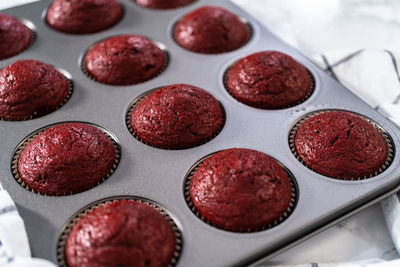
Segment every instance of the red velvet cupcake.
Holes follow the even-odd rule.
[[[209,93],[204,90],[197,87],[185,84],[174,84],[158,89],[145,98],[134,108],[131,119],[131,125],[134,131],[141,140],[153,146],[166,149],[184,149],[200,145],[208,141],[221,130],[223,123],[223,112],[217,100]]]
[[[308,167],[320,174],[334,178],[349,180],[367,177],[376,173],[384,164],[387,159],[388,154],[385,140],[376,128],[370,122],[358,115],[349,112],[339,111],[330,111],[315,115],[302,123],[295,137],[295,146],[299,157]]]
[[[123,10],[121,4],[116,0],[54,0],[47,12],[46,17],[47,23],[53,28],[59,31],[67,33],[80,34],[93,33],[107,29],[119,22],[123,14]]]
[[[223,229],[236,232],[251,232],[261,230],[283,217],[288,208],[292,198],[290,181],[287,173],[280,164],[266,154],[254,150],[234,148],[218,152],[203,161],[195,172],[190,183],[190,197],[199,214],[212,224]]]
[[[239,101],[250,106],[266,109],[275,109],[284,108],[298,104],[306,99],[312,92],[312,80],[308,72],[302,65],[286,54],[274,51],[264,51],[250,55],[239,60],[228,70],[225,76],[225,84],[229,93]]]
[[[105,179],[112,168],[116,156],[114,145],[105,134],[95,127],[87,124],[79,123],[64,123],[52,127],[41,133],[25,147],[18,161],[18,169],[20,176],[24,183],[32,189],[42,194],[53,195],[63,195],[76,193],[90,189]]]
[[[141,36],[131,34],[113,37],[105,40],[97,44],[89,50],[85,57],[85,67],[89,75],[99,82],[114,85],[130,85],[140,83],[152,79],[163,71],[167,63],[167,54],[163,51],[150,40]]]
[[[137,201],[127,200],[118,200],[116,201],[99,206],[92,211],[86,214],[74,227],[68,238],[66,246],[66,259],[69,267],[94,267],[117,266],[136,266],[140,267],[145,266],[151,267],[168,266],[173,256],[175,249],[175,244],[174,233],[168,221],[158,211],[146,204]]]
[[[70,92],[70,88],[66,78],[52,66],[35,60],[19,60],[1,70],[0,71],[0,118],[6,120],[25,120],[45,115],[59,108],[66,100]]]
[[[222,53],[235,50],[243,46],[250,39],[250,31],[248,26],[240,20],[240,18],[231,12],[221,7],[211,6],[204,6],[193,11],[184,16],[176,25],[174,31],[174,37],[178,44],[185,48],[194,52],[210,54]]]
[[[27,48],[30,44],[33,38],[31,30],[24,24],[19,20],[11,16],[3,14],[0,14],[0,60],[13,56],[21,52]]]
[[[155,9],[171,9],[185,6],[197,0],[135,0],[137,4],[138,4],[144,7]]]

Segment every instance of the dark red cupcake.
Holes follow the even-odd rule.
[[[137,4],[138,4],[144,7],[155,9],[171,9],[180,7],[185,6],[197,0],[135,0]]]
[[[204,6],[193,11],[184,16],[176,25],[174,31],[174,37],[178,44],[187,49],[196,52],[209,54],[222,53],[235,50],[241,47],[247,42],[250,37],[250,31],[248,26],[240,20],[240,18],[231,12],[221,7],[211,6]]]
[[[3,14],[0,14],[0,60],[13,56],[21,52],[27,48],[30,44],[33,38],[31,30],[24,24],[19,20],[11,16]]]
[[[66,78],[52,66],[35,60],[19,60],[1,70],[0,71],[0,118],[7,120],[25,120],[41,116],[49,113],[60,107],[66,100],[69,94],[70,89]]]
[[[89,74],[96,80],[102,83],[114,85],[130,85],[143,82],[155,77],[163,71],[167,63],[167,56],[165,52],[148,39],[141,36],[131,34],[113,37],[105,40],[97,44],[89,50],[85,57],[85,67]]]
[[[203,144],[214,136],[221,130],[223,123],[223,115],[222,110],[217,100],[209,93],[204,90],[197,87],[185,84],[174,84],[156,90],[141,101],[133,111],[131,120],[131,124],[134,131],[141,140],[153,146],[166,149],[183,149]]]
[[[309,73],[302,65],[286,54],[274,51],[263,51],[245,57],[236,62],[227,72],[225,78],[225,84],[231,95],[241,102],[254,107],[266,109],[275,109],[284,108],[298,104],[306,99],[312,92],[312,80]]]
[[[80,34],[93,33],[107,29],[119,22],[123,14],[123,10],[121,4],[116,0],[54,0],[47,12],[46,17],[47,23],[53,28],[59,31],[69,33]]]
[[[96,127],[81,123],[64,123],[47,129],[32,140],[24,149],[19,159],[18,166],[18,170],[22,180],[28,186],[41,194],[56,195],[63,195],[81,192],[93,187],[103,180],[110,171],[113,165],[116,156],[114,146],[108,137]]]
[[[378,171],[384,164],[387,158],[387,149],[385,140],[376,128],[372,124],[362,117],[349,112],[339,111],[329,111],[313,116],[302,123],[297,133],[294,141],[297,152],[301,160],[310,168],[323,175],[335,178],[347,180],[362,178],[372,175]]]
[[[206,220],[220,228],[227,230],[238,232],[251,231],[257,231],[264,228],[273,223],[280,218],[284,218],[284,213],[287,211],[292,198],[291,193],[291,185],[288,175],[281,165],[269,156],[263,153],[254,150],[234,148],[218,152],[202,162],[197,170],[196,170],[190,183],[190,196],[193,203],[197,210]]]
[[[98,207],[84,216],[74,227],[68,238],[66,246],[66,256],[68,267],[75,267],[133,266],[147,266],[149,267],[168,266],[173,256],[175,249],[175,244],[174,233],[168,221],[158,211],[146,204],[140,202],[129,200],[119,200]]]

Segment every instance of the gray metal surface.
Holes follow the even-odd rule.
[[[56,32],[45,24],[42,14],[52,1],[46,0],[2,12],[32,21],[37,29],[38,35],[34,44],[22,53],[12,58],[0,61],[0,69],[18,59],[36,59],[66,70],[71,74],[75,86],[73,95],[62,108],[46,116],[32,120],[20,122],[0,121],[0,181],[13,197],[25,221],[34,256],[56,261],[56,243],[62,227],[76,211],[88,204],[102,198],[118,195],[135,195],[151,199],[166,208],[174,217],[183,234],[183,251],[177,266],[219,266],[247,264],[288,245],[395,188],[400,183],[399,150],[395,149],[394,160],[389,168],[381,174],[370,179],[358,181],[343,181],[331,179],[315,173],[301,164],[291,153],[288,143],[288,137],[291,126],[300,117],[310,112],[323,109],[341,109],[353,111],[368,117],[380,124],[393,138],[395,148],[399,147],[400,132],[394,125],[324,73],[297,51],[285,44],[259,25],[253,18],[228,1],[202,0],[183,8],[170,11],[156,11],[139,7],[131,0],[121,0],[126,10],[122,21],[109,30],[87,35],[73,35]],[[198,159],[213,152],[232,147],[252,148],[267,153],[281,162],[292,172],[297,181],[299,189],[299,198],[296,208],[286,221],[269,230],[255,233],[234,233],[217,229],[204,223],[191,212],[184,199],[183,188],[185,174]],[[122,154],[120,163],[114,174],[102,184],[86,192],[64,197],[51,197],[37,195],[26,190],[16,183],[10,171],[10,164],[13,150],[24,137],[42,127],[53,123],[73,120],[90,122],[104,127],[116,135],[121,144]],[[125,126],[125,116],[128,106],[134,98],[148,90],[173,83],[186,83],[201,87],[210,92],[223,104],[226,112],[226,124],[218,136],[202,146],[184,150],[162,150],[145,145],[134,138]],[[249,107],[234,100],[224,88],[222,80],[224,71],[232,63],[242,57],[260,50],[277,50],[289,54],[308,68],[315,78],[316,88],[312,96],[302,104],[291,108],[279,110],[263,110]],[[106,37],[126,33],[140,34],[165,44],[170,56],[170,62],[165,72],[150,81],[131,86],[111,86],[98,83],[87,78],[80,69],[79,59],[90,45]],[[253,37],[244,47],[229,53],[214,55],[197,54],[185,50],[175,43],[171,35],[173,24],[187,12],[205,4],[224,6],[247,19],[253,27]]]

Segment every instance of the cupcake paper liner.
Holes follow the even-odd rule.
[[[44,194],[40,192],[29,187],[22,179],[19,173],[18,168],[19,160],[22,153],[28,144],[36,138],[40,134],[46,130],[54,126],[74,122],[86,124],[95,127],[107,136],[114,146],[115,156],[114,162],[112,167],[105,177],[99,182],[95,185],[82,191],[83,192],[95,187],[103,182],[111,176],[115,171],[120,161],[121,155],[121,149],[119,144],[113,136],[109,131],[99,126],[85,122],[72,121],[66,122],[52,124],[39,129],[30,134],[21,141],[14,150],[11,162],[11,171],[14,178],[17,183],[21,186],[27,190],[39,195],[48,196],[59,196],[72,195],[80,192],[62,195],[52,195]]]
[[[167,150],[183,150],[181,149],[164,148],[162,147],[156,146],[142,140],[136,133],[134,129],[131,124],[132,114],[134,110],[139,104],[142,100],[143,100],[149,95],[158,89],[163,88],[161,87],[157,87],[159,88],[152,89],[143,93],[134,99],[130,104],[127,111],[125,118],[125,122],[128,129],[132,136],[142,143],[152,147]],[[191,146],[182,149],[187,149],[200,146],[210,141],[216,137],[222,130],[224,127],[226,120],[226,115],[225,110],[222,104],[218,101],[220,107],[222,112],[222,120],[223,120],[220,128],[213,136],[201,143]]]
[[[260,228],[254,229],[249,229],[241,231],[236,231],[228,230],[213,223],[208,220],[204,217],[200,213],[195,206],[190,196],[190,184],[195,172],[196,172],[202,163],[207,159],[218,152],[215,152],[202,158],[195,163],[189,170],[185,176],[184,185],[184,194],[185,200],[190,210],[200,219],[204,222],[216,228],[227,231],[231,232],[240,233],[249,233],[258,232],[270,229],[278,225],[288,218],[295,208],[298,200],[298,188],[296,180],[292,173],[283,165],[278,161],[277,161],[283,168],[288,175],[291,187],[291,199],[288,206],[286,211],[278,218],[271,223]]]
[[[18,54],[24,51],[30,47],[36,40],[37,38],[37,31],[35,25],[31,21],[24,19],[19,19],[31,32],[31,39],[29,44],[25,49],[18,53]]]
[[[146,82],[155,78],[162,74],[165,71],[169,64],[170,58],[169,52],[168,51],[166,45],[157,41],[151,39],[145,36],[141,35],[138,36],[140,36],[148,39],[149,40],[156,46],[165,54],[166,60],[165,64],[158,74],[154,76],[147,80],[137,83],[133,84],[129,84],[117,85],[104,83],[98,80],[87,70],[86,65],[86,56],[89,51],[96,45],[110,38],[119,36],[125,34],[119,34],[102,39],[94,43],[87,48],[81,57],[80,64],[81,70],[85,76],[94,81],[99,83],[111,86],[131,86]]]
[[[182,234],[179,228],[172,217],[167,210],[158,204],[152,201],[141,197],[131,196],[118,196],[100,200],[93,203],[81,209],[73,215],[63,227],[57,243],[57,255],[58,265],[61,267],[68,267],[65,255],[67,240],[71,232],[76,224],[85,216],[90,212],[101,206],[117,201],[122,200],[130,200],[136,202],[140,202],[146,204],[155,209],[163,215],[170,225],[174,233],[175,243],[175,250],[168,267],[172,267],[176,265],[180,257],[182,250],[183,245]]]
[[[227,75],[229,71],[241,58],[240,58],[229,66],[226,70],[223,75],[223,84],[225,88],[225,89],[234,99],[243,104],[250,107],[259,109],[270,110],[275,110],[284,109],[296,106],[304,102],[311,97],[315,90],[315,79],[313,75],[309,69],[308,69],[303,65],[301,65],[305,68],[310,79],[310,86],[308,90],[306,95],[300,100],[290,105],[285,106],[281,107],[275,107],[265,108],[253,106],[250,105],[237,99],[231,91],[228,85],[227,84]]]
[[[339,110],[331,109],[333,110],[326,110],[316,111],[305,115],[297,121],[292,127],[290,131],[289,138],[289,146],[291,151],[298,161],[302,163],[306,167],[311,170],[323,176],[338,180],[349,181],[353,181],[367,179],[371,178],[380,174],[386,170],[391,164],[393,159],[394,150],[394,146],[393,141],[391,137],[379,124],[372,120],[360,114],[355,113],[350,111],[342,110],[359,116],[367,121],[371,124],[376,128],[383,138],[386,144],[387,152],[387,156],[386,160],[382,166],[378,170],[371,174],[363,177],[358,177],[350,179],[346,179],[330,176],[325,175],[317,172],[310,167],[302,160],[297,151],[295,145],[295,138],[300,127],[304,122],[313,117],[319,114],[335,111],[343,111]]]
[[[62,74],[67,81],[68,85],[68,91],[67,95],[64,100],[56,109],[49,112],[45,114],[27,117],[23,119],[10,119],[2,118],[0,115],[0,121],[23,121],[30,120],[48,115],[56,111],[66,104],[68,102],[72,95],[74,90],[74,84],[72,78],[72,76],[66,70],[59,68],[55,67],[55,68],[58,72]]]

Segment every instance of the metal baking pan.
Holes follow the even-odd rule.
[[[0,181],[13,197],[25,222],[34,256],[57,262],[56,252],[57,242],[62,229],[70,217],[83,207],[102,198],[123,195],[130,195],[147,198],[161,205],[171,214],[183,235],[183,250],[177,266],[218,266],[247,265],[296,243],[342,218],[350,215],[389,193],[397,190],[400,183],[399,130],[390,122],[349,91],[324,73],[299,52],[278,39],[249,15],[228,1],[201,0],[182,8],[166,11],[159,11],[143,8],[128,0],[121,0],[125,10],[123,19],[113,28],[94,34],[74,35],[57,32],[47,25],[42,17],[52,0],[45,0],[31,4],[1,11],[33,22],[37,32],[37,39],[28,49],[14,57],[0,61],[0,69],[18,59],[37,59],[68,71],[71,75],[74,85],[74,91],[68,102],[57,111],[37,119],[18,122],[0,121],[0,146],[1,156]],[[298,201],[291,215],[283,222],[268,230],[252,233],[234,233],[218,229],[205,223],[195,216],[186,204],[183,191],[185,175],[194,163],[205,156],[217,151],[233,147],[240,147],[258,150],[272,156],[284,165],[295,177],[298,188]],[[116,136],[121,146],[121,159],[118,167],[111,177],[96,187],[78,194],[60,197],[42,196],[26,190],[14,180],[10,167],[14,149],[26,136],[42,127],[64,121],[80,121],[89,122],[105,128]],[[340,181],[320,175],[302,165],[291,152],[288,142],[291,127],[300,118],[310,112],[328,109],[338,109],[351,111],[364,115],[379,124],[391,136],[394,146],[393,162],[383,173],[368,179],[356,181]],[[145,145],[134,138],[126,127],[125,118],[130,103],[138,96],[149,90],[173,83],[188,83],[202,88],[213,94],[224,107],[226,114],[226,122],[221,132],[210,142],[194,148],[182,150],[162,150]],[[225,70],[239,58],[263,50],[276,50],[289,54],[306,67],[315,78],[315,90],[311,97],[301,104],[290,108],[277,110],[263,110],[250,107],[236,101],[224,88],[223,77]],[[169,55],[169,64],[162,74],[147,82],[130,86],[111,86],[92,81],[81,72],[80,59],[90,45],[107,37],[126,33],[132,33],[146,36],[165,45]],[[248,43],[241,48],[232,52],[214,55],[197,54],[184,49],[175,43],[171,34],[174,23],[186,13],[203,5],[218,5],[226,8],[249,21],[252,29],[252,36]]]

